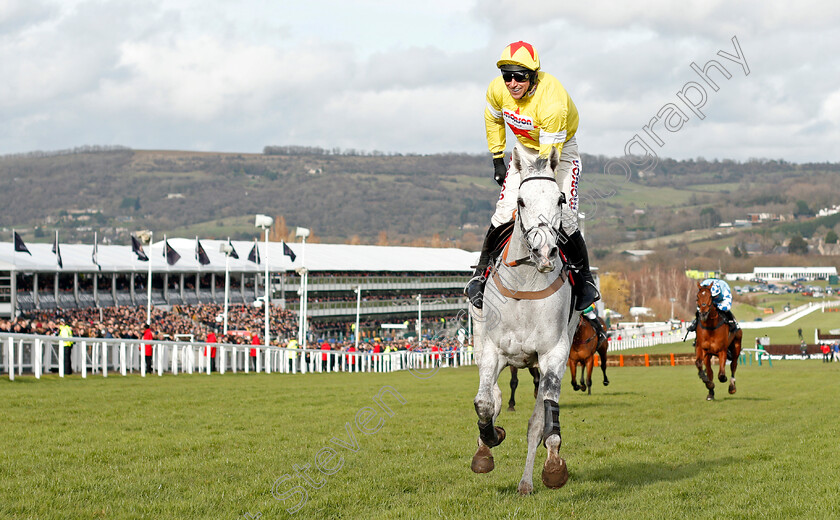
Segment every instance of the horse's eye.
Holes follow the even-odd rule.
[[[525,206],[524,200],[522,198],[518,198],[518,199],[517,203],[519,207],[524,208]]]

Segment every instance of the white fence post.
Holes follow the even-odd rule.
[[[83,379],[87,377],[87,341],[82,341],[80,345],[81,347],[81,374]],[[77,347],[77,351],[79,350]]]

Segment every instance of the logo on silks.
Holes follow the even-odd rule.
[[[524,116],[519,113],[519,108],[517,108],[515,112],[505,109],[503,111],[503,118],[511,130],[515,135],[523,137],[531,141],[536,142],[536,139],[529,133],[535,129],[533,119],[527,116]]]
[[[581,161],[575,158],[572,162],[570,192],[570,197],[569,206],[571,210],[576,211],[578,204],[578,184],[581,167]]]

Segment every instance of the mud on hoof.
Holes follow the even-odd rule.
[[[476,473],[489,473],[495,468],[494,459],[491,451],[486,445],[480,445],[473,458],[471,464],[471,470]]]
[[[569,475],[566,463],[564,459],[558,456],[555,458],[551,458],[546,461],[542,473],[542,481],[545,486],[551,489],[558,489],[564,486],[568,480]]]
[[[514,406],[512,405],[511,405],[507,408],[507,412],[514,412],[516,411]]]
[[[730,383],[728,390],[729,394],[735,394],[737,390],[735,385],[733,380],[733,382]]]

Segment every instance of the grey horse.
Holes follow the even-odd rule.
[[[505,430],[494,424],[501,410],[502,398],[497,378],[507,365],[518,368],[538,367],[541,375],[535,407],[528,424],[526,465],[517,490],[523,495],[533,492],[533,468],[538,445],[542,440],[548,451],[542,474],[543,483],[550,488],[561,488],[569,478],[566,463],[559,453],[561,442],[558,400],[572,341],[580,316],[574,309],[571,290],[557,244],[562,211],[569,211],[555,177],[560,160],[559,153],[553,148],[548,158],[538,158],[532,163],[526,162],[516,146],[511,157],[522,173],[517,205],[516,223],[508,245],[489,276],[482,309],[472,309],[476,335],[476,358],[479,371],[479,387],[474,402],[479,428],[478,448],[470,468],[478,474],[492,471],[494,464],[491,448],[504,441]]]

